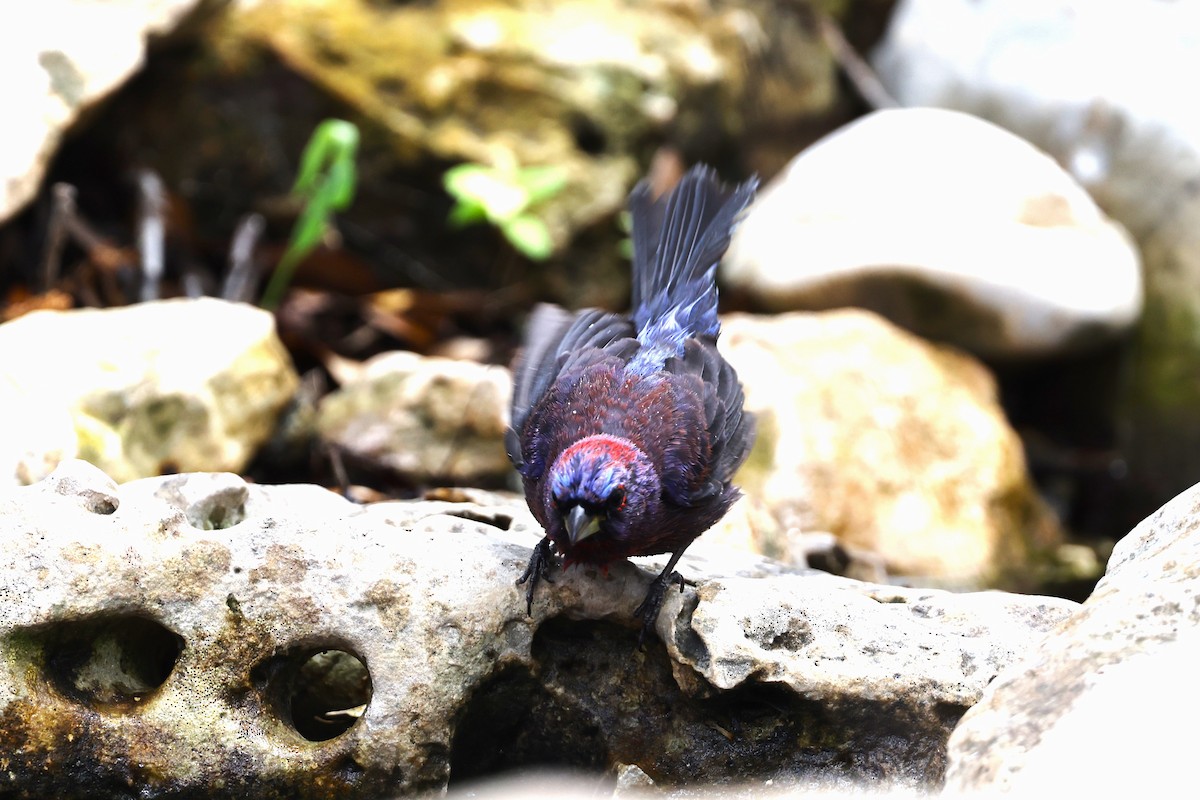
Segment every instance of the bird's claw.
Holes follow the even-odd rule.
[[[668,572],[664,571],[650,583],[644,600],[633,612],[635,617],[642,619],[642,627],[639,633],[638,646],[642,649],[647,635],[654,627],[668,587],[673,583],[678,583],[682,594],[686,585],[693,582],[688,581],[678,572],[674,571]]]
[[[549,572],[553,559],[550,549],[550,540],[546,536],[534,548],[529,562],[521,577],[515,582],[518,586],[529,582],[526,590],[527,610],[527,615],[532,616],[532,604],[535,589],[539,582],[543,580],[548,583],[555,583],[549,576]]]

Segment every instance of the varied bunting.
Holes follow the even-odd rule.
[[[655,199],[646,180],[631,193],[633,258],[632,313],[628,316],[590,309],[571,314],[555,306],[540,305],[530,318],[524,348],[515,365],[511,425],[506,438],[508,454],[521,475],[529,508],[546,531],[518,584],[527,583],[527,612],[531,614],[534,591],[540,579],[548,580],[553,551],[570,563],[605,565],[628,556],[672,554],[634,614],[642,620],[641,640],[654,626],[667,586],[684,581],[674,568],[686,548],[724,515],[740,494],[730,480],[747,455],[754,438],[753,419],[743,408],[743,393],[735,371],[716,350],[719,327],[715,267],[727,248],[736,219],[752,199],[757,183],[753,180],[732,189],[724,188],[709,167],[697,166],[664,198]]]

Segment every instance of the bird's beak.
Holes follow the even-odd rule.
[[[600,520],[595,516],[588,514],[582,506],[575,506],[567,514],[564,520],[570,542],[572,546],[600,531]]]

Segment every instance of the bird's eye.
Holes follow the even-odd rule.
[[[610,492],[607,502],[608,509],[614,511],[620,511],[624,509],[627,500],[626,489],[622,486],[618,486]]]

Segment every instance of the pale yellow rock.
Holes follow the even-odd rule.
[[[502,482],[514,472],[504,449],[503,436],[508,424],[508,405],[511,394],[511,375],[504,368],[401,351],[382,354],[366,363],[360,376],[322,400],[318,417],[318,430],[325,439],[360,458],[385,467],[415,482],[440,481],[470,485],[476,481]]]
[[[993,378],[979,362],[954,350],[926,343],[868,312],[850,310],[812,314],[796,313],[766,319],[736,314],[725,319],[721,347],[745,384],[747,407],[759,417],[757,445],[736,480],[746,493],[772,508],[784,529],[833,531],[847,544],[881,553],[892,571],[958,583],[986,582],[1024,562],[1036,545],[1054,542],[1060,533],[1055,519],[1038,499],[1027,475],[1021,443],[999,407]]]
[[[641,143],[669,128],[676,140],[717,137],[737,131],[789,129],[829,110],[836,97],[836,74],[827,50],[787,4],[716,4],[660,0],[626,3],[592,0],[546,3],[539,0],[479,0],[432,3],[381,3],[368,0],[260,0],[239,3],[217,40],[235,62],[249,44],[268,47],[292,69],[341,100],[388,135],[395,152],[404,158],[478,162],[495,166],[543,164],[561,168],[568,187],[538,206],[537,215],[547,224],[556,245],[623,208],[626,194],[638,175]]]
[[[257,308],[210,299],[178,299],[112,309],[36,312],[0,326],[0,353],[4,353],[0,393],[18,398],[23,412],[7,415],[0,425],[0,440],[23,442],[19,453],[5,449],[0,466],[0,479],[24,483],[36,480],[64,458],[79,457],[94,463],[119,482],[176,471],[241,471],[270,435],[279,414],[297,387],[298,379],[286,350],[276,335],[272,315]]]

